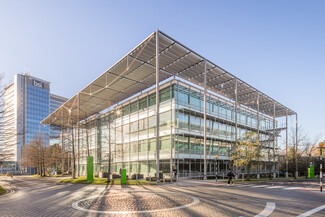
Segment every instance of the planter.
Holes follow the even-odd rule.
[[[99,178],[108,178],[108,173],[106,172],[99,172]]]
[[[136,180],[136,176],[138,176],[137,179],[143,179],[144,177],[144,175],[142,174],[133,174],[131,178],[132,180]]]
[[[116,174],[113,174],[112,176],[112,180],[113,179],[121,178],[121,176]]]

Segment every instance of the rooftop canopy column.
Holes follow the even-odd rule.
[[[42,170],[38,172],[41,174],[39,175],[44,176],[42,175],[43,173],[42,169],[43,171],[42,165],[43,167],[43,160],[44,160],[42,156],[42,150],[43,152],[42,147],[42,139],[41,132],[42,134],[41,129],[41,124],[39,124],[39,145],[41,149],[40,151],[41,157],[42,161],[41,159],[40,166],[40,168],[38,169]],[[17,163],[16,165],[16,171],[17,169]]]
[[[206,152],[206,133],[207,135],[206,128],[206,110],[206,103],[207,87],[206,83],[207,81],[207,77],[206,72],[207,62],[208,61],[204,60],[204,180],[208,179],[207,178],[207,169]]]
[[[171,182],[173,182],[173,96],[173,82],[170,82],[170,124],[171,122],[170,127],[170,172]],[[176,99],[175,102],[176,104]]]
[[[273,107],[273,177],[276,178],[276,169],[275,156],[276,152],[275,154],[276,137],[276,133],[275,124],[276,124],[275,117],[275,102],[274,100]]]
[[[61,109],[61,138],[62,154],[61,170],[62,176],[64,173],[65,157],[65,152],[64,137],[63,132],[64,134],[63,121],[64,123],[63,116],[63,109]]]
[[[238,85],[237,78],[235,78],[235,145],[231,148],[233,149],[231,151],[233,156],[235,148],[237,146],[238,138],[238,94],[237,87]]]
[[[288,178],[288,108],[286,111],[286,157],[285,155],[286,161],[286,178]]]
[[[157,182],[159,182],[159,30],[156,30],[156,174]]]
[[[77,121],[77,127],[78,133],[77,131],[78,139],[77,137],[78,141],[77,139],[78,149],[78,177],[80,177],[80,124],[79,126],[80,119],[79,121],[80,115],[80,93],[78,93],[78,103],[77,118],[78,116]]]
[[[260,95],[258,91],[257,94],[257,140],[259,144],[260,142],[260,127],[259,112],[259,97]],[[257,172],[257,177],[259,180],[260,176],[260,156],[261,148],[259,145],[258,156]]]
[[[297,160],[298,154],[297,155],[298,147],[298,116],[296,112],[296,149],[295,154],[296,152],[295,156],[296,170],[295,177],[297,180],[298,176],[298,158]]]

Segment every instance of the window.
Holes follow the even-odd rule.
[[[123,117],[125,115],[127,115],[131,112],[130,111],[129,105],[125,106],[124,106],[122,110]]]
[[[138,109],[138,101],[131,103],[130,108],[131,106],[131,112],[130,113],[136,112]]]
[[[146,108],[147,108],[147,97],[140,99],[139,105],[139,109],[142,110]]]
[[[152,106],[156,104],[156,99],[155,94],[151,94],[149,97],[149,106]]]

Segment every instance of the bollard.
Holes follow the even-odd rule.
[[[165,176],[163,174],[163,184],[165,184]]]
[[[244,174],[242,174],[242,181],[244,181]]]
[[[223,178],[224,180],[224,175],[225,175],[223,171]]]
[[[151,185],[151,174],[149,178],[149,182]]]

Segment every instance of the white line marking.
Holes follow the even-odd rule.
[[[309,211],[299,215],[298,217],[306,217],[311,215],[315,213],[321,211],[319,210],[325,209],[325,205],[318,207]]]
[[[151,210],[133,211],[102,211],[86,209],[83,208],[78,206],[78,203],[89,199],[102,198],[100,197],[93,197],[80,200],[72,204],[72,208],[82,211],[87,212],[97,213],[114,214],[124,214],[141,213],[160,212],[181,209],[194,205],[200,202],[200,201],[198,198],[187,195],[185,196],[189,197],[193,199],[193,202],[189,204],[182,206],[175,207],[163,209]]]
[[[250,187],[254,185],[249,184],[251,185],[235,185],[233,186],[240,187]]]
[[[270,189],[283,188],[285,188],[285,186],[271,186],[266,188]]]
[[[270,215],[274,210],[276,207],[275,203],[267,202],[266,205],[265,209],[257,215],[254,217],[266,217]]]
[[[284,190],[292,190],[303,189],[303,187],[291,187],[287,188],[282,189]]]
[[[254,186],[250,186],[253,188],[258,188],[269,187],[271,185],[258,185]]]

